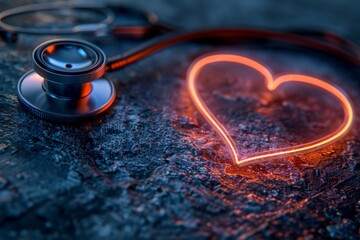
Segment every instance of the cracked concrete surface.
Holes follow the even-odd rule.
[[[79,125],[61,125],[40,120],[22,109],[16,97],[15,90],[18,79],[31,68],[30,48],[22,49],[0,42],[0,239],[234,239],[320,239],[359,239],[359,181],[360,135],[359,108],[360,94],[359,69],[325,55],[299,49],[268,45],[204,45],[188,43],[167,49],[125,69],[108,75],[116,85],[117,97],[115,104],[105,116],[95,121]],[[241,168],[233,167],[223,143],[195,109],[186,91],[185,76],[189,64],[200,55],[215,51],[235,52],[260,60],[276,74],[293,72],[315,76],[337,84],[347,91],[357,111],[355,125],[349,135],[338,143],[315,153],[285,158]],[[331,103],[317,99],[313,106],[303,105],[297,100],[306,89],[292,93],[292,101],[280,97],[266,101],[263,95],[258,95],[251,86],[246,90],[240,76],[238,66],[219,66],[219,71],[203,73],[201,92],[230,130],[238,147],[244,151],[253,151],[295,143],[309,137],[316,137],[319,131],[333,126],[327,119],[339,116],[335,109],[331,108]],[[330,29],[356,40],[360,35],[358,26],[359,18],[357,1],[278,1],[271,3],[264,1],[211,1],[139,1],[125,1],[151,8],[163,18],[186,28],[219,25],[259,26],[283,29],[296,27]],[[102,40],[94,41],[110,56],[139,44],[126,40]],[[1,10],[30,1],[2,1]],[[253,79],[254,73],[248,72],[245,77]],[[312,112],[321,106],[322,111]]]

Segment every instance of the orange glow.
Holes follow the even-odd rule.
[[[54,52],[56,48],[55,45],[52,45],[48,47],[47,46],[46,50],[48,54],[50,54]]]
[[[274,79],[270,71],[261,64],[251,59],[242,56],[229,54],[216,54],[201,58],[190,67],[187,77],[187,85],[192,100],[199,111],[210,124],[218,133],[230,151],[234,163],[243,166],[289,155],[301,154],[317,150],[325,147],[341,139],[350,129],[354,119],[354,111],[349,99],[343,94],[341,90],[328,83],[316,78],[303,75],[293,74],[284,75]],[[342,105],[344,112],[344,118],[342,124],[334,131],[322,138],[306,143],[280,149],[262,152],[247,156],[239,156],[235,143],[227,130],[217,119],[208,108],[203,100],[200,96],[197,89],[197,78],[202,69],[210,63],[225,62],[235,63],[247,66],[259,72],[264,76],[267,88],[270,92],[275,90],[284,83],[292,82],[305,83],[319,88],[328,92],[337,98]]]

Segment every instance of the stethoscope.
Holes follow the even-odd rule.
[[[97,37],[111,35],[119,37],[133,37],[139,39],[153,38],[143,44],[125,53],[108,58],[100,48],[87,41],[69,38],[46,41],[35,48],[32,54],[34,69],[21,76],[17,86],[17,95],[19,100],[25,108],[35,115],[47,120],[65,123],[81,122],[105,112],[114,102],[116,94],[113,83],[104,76],[105,72],[111,72],[125,67],[169,46],[187,41],[200,40],[234,42],[242,40],[266,40],[282,42],[325,52],[358,66],[360,65],[360,53],[357,47],[349,41],[330,33],[312,31],[285,32],[240,28],[222,28],[187,31],[178,30],[172,26],[159,22],[158,17],[153,12],[126,6],[114,6],[83,3],[70,3],[52,2],[54,3],[33,4],[12,9],[0,13],[0,32],[3,39],[7,42],[17,42],[20,35],[52,35],[61,36],[81,35]],[[84,23],[75,24],[60,28],[38,28],[11,24],[11,18],[44,12],[53,12],[62,9],[68,16],[75,17],[82,11],[102,16],[98,22]],[[118,14],[132,15],[145,21],[146,25],[116,25],[115,19]]]

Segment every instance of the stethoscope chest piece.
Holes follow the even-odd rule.
[[[92,44],[85,41],[68,39],[48,41],[38,46],[33,52],[33,58],[34,70],[27,73],[21,78],[18,84],[17,91],[18,98],[25,108],[37,116],[48,120],[60,122],[79,122],[91,117],[93,117],[107,110],[113,104],[115,97],[115,89],[112,82],[103,77],[106,65],[106,57],[102,50]]]

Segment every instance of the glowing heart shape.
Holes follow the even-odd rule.
[[[195,105],[200,112],[209,123],[218,133],[229,149],[234,163],[243,166],[288,155],[300,154],[314,151],[329,145],[339,140],[349,131],[354,119],[354,111],[349,99],[343,94],[341,90],[328,83],[316,78],[303,75],[289,74],[278,77],[274,79],[272,75],[268,69],[259,63],[251,59],[242,56],[229,54],[216,54],[204,57],[195,62],[190,68],[187,75],[187,84],[190,95]],[[313,141],[293,146],[270,151],[261,152],[245,157],[239,156],[238,151],[232,138],[225,127],[221,124],[206,105],[200,96],[197,89],[197,78],[202,69],[209,64],[219,62],[227,62],[240,64],[256,70],[264,76],[268,91],[272,91],[276,89],[281,85],[288,82],[300,82],[312,85],[328,92],[337,98],[342,105],[344,112],[344,116],[342,124],[334,131],[323,137]]]

